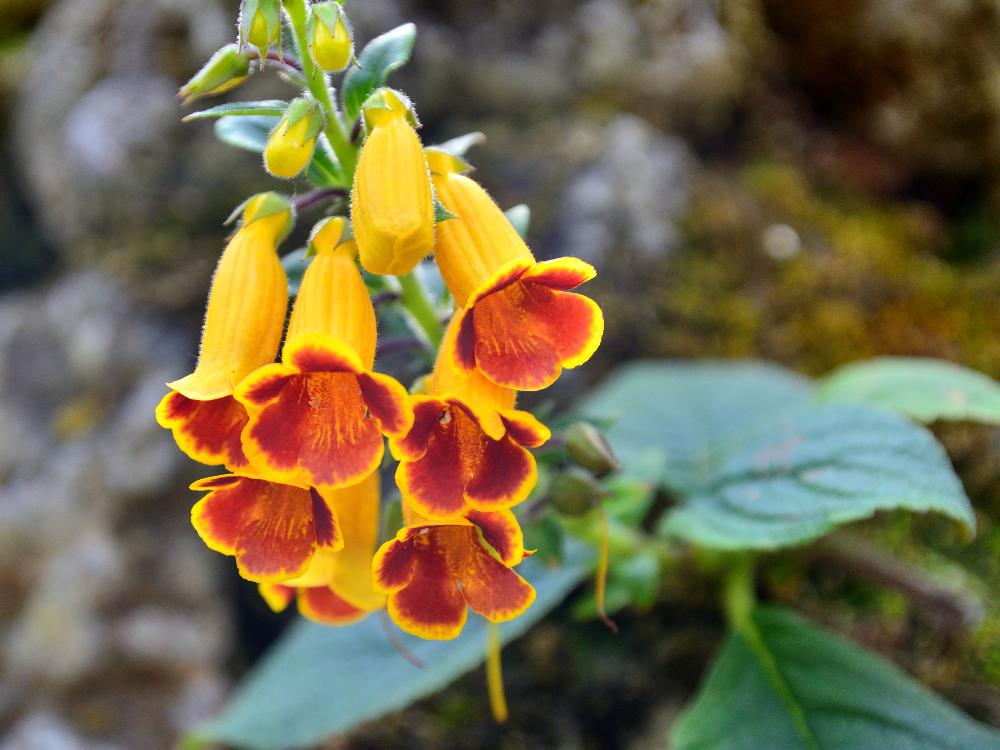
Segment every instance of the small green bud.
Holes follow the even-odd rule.
[[[343,70],[353,61],[353,34],[348,20],[340,3],[333,0],[311,6],[307,29],[310,53],[317,66],[327,72],[338,72]]]
[[[267,171],[274,176],[284,178],[291,178],[301,173],[308,165],[314,153],[318,136],[324,125],[324,119],[321,109],[316,101],[307,97],[300,97],[291,102],[283,117],[269,135],[264,152],[264,160]]]
[[[554,476],[549,487],[548,498],[553,508],[564,515],[574,517],[583,516],[594,508],[596,503],[607,494],[606,488],[588,472],[576,467],[572,467]]]
[[[242,0],[239,23],[241,47],[248,43],[257,48],[262,59],[272,46],[279,46],[281,29],[281,11],[280,0]]]
[[[205,96],[222,93],[242,83],[250,73],[250,58],[235,44],[229,44],[218,50],[203,66],[179,91],[179,95],[188,103]]]
[[[572,462],[592,472],[599,477],[618,469],[620,465],[618,460],[604,436],[597,428],[587,422],[576,422],[566,430],[565,436],[567,455]]]

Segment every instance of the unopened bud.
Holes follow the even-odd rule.
[[[618,460],[607,441],[601,432],[591,424],[584,422],[576,422],[566,430],[565,436],[567,455],[572,462],[592,472],[597,476],[602,476],[618,469],[620,465]]]
[[[291,178],[302,172],[311,161],[316,145],[316,141],[323,126],[323,115],[317,102],[307,97],[301,97],[292,101],[282,118],[270,134],[265,147],[264,156],[265,167],[269,173],[276,177]]]
[[[266,220],[274,226],[276,241],[279,242],[285,238],[294,226],[294,210],[290,202],[285,196],[272,192],[264,192],[251,197],[238,207],[233,213],[230,220],[239,215],[241,219],[240,225],[245,227],[255,222]]]
[[[340,3],[335,1],[318,3],[311,7],[308,29],[309,49],[313,59],[318,67],[327,72],[338,72],[345,69],[353,60],[353,42],[352,33],[348,20]]]
[[[250,66],[250,58],[235,44],[229,44],[217,51],[205,64],[179,91],[179,95],[188,103],[202,97],[221,93],[233,88],[243,82],[249,74]]]
[[[240,15],[240,37],[241,43],[250,43],[258,49],[262,60],[271,46],[277,46],[280,40],[281,24],[281,13],[280,0],[243,0]]]
[[[562,514],[569,516],[580,516],[584,515],[594,508],[597,502],[608,493],[606,488],[588,472],[576,467],[571,467],[564,471],[554,476],[548,491],[548,497],[552,507]]]

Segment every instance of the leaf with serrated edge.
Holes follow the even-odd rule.
[[[410,664],[393,649],[376,614],[359,623],[342,629],[301,622],[292,628],[252,672],[220,716],[198,728],[186,742],[188,748],[221,743],[251,750],[271,750],[312,747],[337,734],[434,693],[484,660],[487,622],[472,614],[461,636],[453,641],[427,641],[400,634],[406,648],[426,665],[422,670]],[[526,560],[517,570],[537,588],[537,599],[522,616],[499,626],[504,643],[518,637],[560,603],[592,567],[592,554],[589,548],[577,543],[568,546],[561,566],[550,568],[533,559]]]
[[[675,726],[671,746],[675,750],[912,750],[1000,750],[1000,734],[974,721],[887,662],[780,609],[760,608],[753,615],[747,627],[729,636],[696,699]]]
[[[924,422],[940,420],[967,420],[1000,425],[1000,383],[979,372],[941,360],[901,357],[886,357],[845,365],[819,381],[817,391],[818,398],[826,401],[863,403],[899,412]]]

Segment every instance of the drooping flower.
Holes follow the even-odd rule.
[[[242,0],[239,21],[239,29],[241,45],[248,42],[258,48],[262,59],[271,47],[280,44],[281,27],[281,13],[280,0]]]
[[[249,75],[250,57],[235,44],[229,44],[218,50],[178,92],[186,104],[205,96],[220,94],[241,84]]]
[[[289,230],[292,222],[291,208],[285,199],[271,192],[252,197],[244,206],[242,223],[222,254],[210,289],[199,357],[194,372],[167,385],[172,389],[159,404],[156,413],[159,424],[172,431],[178,446],[194,460],[213,465],[224,464],[231,470],[243,469],[247,463],[241,447],[240,434],[246,422],[246,410],[231,397],[236,385],[246,374],[267,363],[273,362],[279,344],[287,306],[287,279],[276,252],[277,246]]]
[[[428,148],[427,153],[434,189],[441,204],[456,217],[439,223],[434,255],[446,283],[460,308],[458,315],[460,328],[455,349],[456,362],[463,370],[477,368],[493,382],[516,390],[538,390],[553,384],[563,369],[583,365],[595,351],[603,334],[603,318],[600,308],[586,296],[568,292],[596,275],[592,266],[571,256],[538,263],[499,207],[480,185],[461,173],[466,165],[451,155]]]
[[[274,582],[294,579],[306,573],[318,550],[336,551],[343,548],[344,542],[331,499],[316,489],[243,476],[223,475],[203,479],[191,484],[191,490],[208,492],[192,509],[192,524],[209,549],[235,557],[240,575],[249,580],[261,582]]]
[[[324,548],[318,549],[305,573],[297,578],[279,583],[260,583],[260,593],[274,611],[283,611],[295,597],[300,613],[307,618],[330,625],[348,624],[385,605],[385,597],[372,588],[371,566],[378,538],[380,500],[378,471],[355,485],[327,494],[335,511],[344,540],[344,547],[339,550]]]
[[[250,419],[242,434],[243,447],[252,465],[266,477],[279,481],[334,490],[356,483],[374,471],[384,455],[383,435],[399,436],[407,432],[414,419],[405,389],[390,376],[373,372],[377,325],[370,297],[355,262],[356,249],[352,241],[334,247],[339,232],[328,222],[312,237],[317,254],[305,272],[292,314],[280,364],[263,365],[241,382],[234,396],[246,407]]]
[[[522,532],[513,513],[507,510],[485,513],[470,511],[466,517],[436,524],[412,512],[404,501],[407,524],[395,537],[380,547],[373,562],[375,588],[387,594],[387,611],[395,623],[406,632],[426,639],[445,640],[457,637],[465,625],[468,607],[492,622],[508,621],[523,613],[534,600],[536,591],[511,568],[520,563],[525,554]]]
[[[364,117],[369,133],[361,150],[351,196],[351,217],[362,265],[371,273],[401,275],[409,272],[424,257],[432,251],[434,243],[434,206],[427,163],[415,129],[416,121],[408,101],[401,93],[382,87],[367,100],[364,107]]]
[[[350,64],[353,57],[353,40],[350,24],[341,4],[336,0],[312,4],[309,11],[309,50],[314,61],[319,68],[327,72],[338,72],[344,69]]]
[[[274,176],[284,178],[292,178],[302,172],[308,165],[314,153],[318,136],[323,126],[323,115],[318,103],[310,97],[299,97],[292,101],[278,123],[268,136],[264,152],[264,161],[267,171]]]
[[[431,518],[440,519],[463,515],[468,508],[491,511],[513,506],[526,498],[537,481],[537,470],[534,458],[527,449],[540,446],[548,440],[550,431],[529,413],[514,409],[516,392],[492,383],[476,371],[462,371],[455,366],[453,352],[458,327],[454,320],[446,332],[433,373],[427,383],[428,395],[413,396],[414,422],[407,435],[390,440],[390,447],[399,464],[396,474],[397,483],[404,498],[417,512]]]

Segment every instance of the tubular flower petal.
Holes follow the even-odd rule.
[[[192,524],[207,546],[217,552],[235,557],[240,574],[246,579],[261,582],[275,582],[293,579],[305,573],[318,549],[338,550],[345,546],[337,518],[329,500],[316,490],[247,477],[223,475],[200,480],[191,485],[192,490],[208,492],[192,509]]]
[[[455,638],[462,631],[469,607],[492,622],[501,622],[513,619],[525,611],[535,599],[534,588],[512,569],[524,556],[523,535],[511,511],[499,511],[492,513],[470,513],[467,518],[444,525],[433,525],[417,519],[380,547],[373,561],[375,588],[387,594],[387,609],[390,616],[402,630],[422,638],[444,640]]]
[[[426,160],[404,99],[391,90],[381,89],[366,104],[365,117],[369,132],[360,154],[351,197],[351,217],[363,267],[372,273],[401,275],[409,272],[424,257],[432,251],[434,243],[434,211],[431,185]]]
[[[488,381],[476,372],[462,373],[454,368],[450,350],[454,346],[456,326],[451,326],[446,334],[434,373],[429,382],[430,396],[412,396],[414,424],[405,437],[389,440],[392,453],[399,461],[396,480],[404,499],[418,512],[430,518],[441,519],[463,515],[469,508],[490,511],[513,506],[526,498],[537,481],[537,470],[534,458],[527,449],[546,443],[550,431],[529,413],[513,409],[515,394]]]
[[[178,392],[171,391],[161,400],[156,410],[157,421],[163,427],[171,430],[176,443],[183,452],[195,461],[211,465],[224,465],[230,472],[245,469],[248,463],[241,444],[241,433],[247,422],[246,409],[231,396],[205,401],[192,400]]]
[[[434,255],[446,283],[461,309],[456,362],[464,369],[478,368],[487,378],[500,385],[520,390],[539,390],[556,382],[563,368],[573,368],[587,361],[597,348],[603,334],[603,317],[600,309],[590,298],[567,292],[594,277],[593,266],[571,257],[538,263],[498,206],[477,183],[458,172],[464,165],[452,156],[430,150],[428,156],[435,191],[443,206],[457,217],[440,223]]]
[[[264,365],[242,381],[234,396],[248,409],[249,421],[242,435],[243,448],[254,467],[275,480],[335,490],[356,483],[377,469],[384,452],[382,435],[401,436],[408,430],[414,419],[405,389],[391,377],[370,371],[374,360],[375,322],[371,302],[353,259],[353,242],[335,248],[323,247],[307,269],[292,316],[281,364]]]
[[[374,472],[355,486],[327,493],[334,510],[344,539],[344,547],[340,550],[318,549],[305,573],[297,578],[279,583],[260,583],[260,592],[272,609],[280,611],[287,607],[292,598],[297,598],[299,612],[309,619],[332,625],[351,623],[384,606],[385,597],[372,588],[371,565],[378,537],[380,500],[378,472]]]
[[[191,400],[209,401],[232,395],[236,384],[252,371],[264,364],[273,361],[280,341],[287,305],[287,278],[276,253],[276,246],[290,228],[292,217],[287,201],[273,194],[263,194],[251,199],[244,209],[242,225],[228,244],[220,259],[210,290],[198,362],[193,373],[167,385]]]

